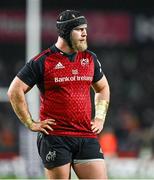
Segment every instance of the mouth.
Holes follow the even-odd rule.
[[[86,41],[86,39],[81,39],[80,42],[82,42]]]

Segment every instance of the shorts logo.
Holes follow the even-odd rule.
[[[51,162],[49,161],[54,161],[56,157],[56,151],[49,151],[47,155],[46,156],[46,161]]]

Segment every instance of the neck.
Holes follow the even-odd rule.
[[[56,43],[55,44],[56,47],[62,51],[68,54],[75,52],[72,48],[69,47],[67,43],[63,38],[59,37],[58,38],[58,39]]]

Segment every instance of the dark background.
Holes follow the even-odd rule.
[[[119,1],[110,0],[106,1],[90,0],[81,1],[81,0],[76,1],[66,0],[60,1],[42,0],[42,13],[55,11],[57,14],[63,10],[68,9],[74,9],[79,10],[84,13],[93,13],[94,15],[98,12],[105,14],[110,14],[113,16],[121,12],[121,16],[125,14],[133,19],[130,32],[131,33],[131,37],[130,41],[121,43],[115,43],[107,42],[98,44],[91,41],[89,43],[89,49],[95,52],[102,65],[103,70],[107,77],[110,85],[111,93],[111,101],[104,129],[105,132],[113,132],[118,141],[118,149],[117,151],[119,156],[123,155],[128,156],[129,152],[135,152],[135,156],[139,156],[141,149],[145,146],[147,146],[153,150],[153,141],[154,137],[153,133],[154,117],[154,83],[153,79],[154,75],[154,40],[153,36],[154,32],[153,28],[154,8],[151,1]],[[25,36],[18,40],[5,39],[5,35],[0,44],[0,86],[8,87],[11,81],[20,68],[25,64]],[[12,0],[10,1],[0,1],[0,12],[2,11],[7,14],[11,11],[22,11],[25,15],[26,9],[26,1],[22,0]],[[135,28],[136,23],[141,16],[150,24],[144,32],[149,32],[144,39],[140,38]],[[54,43],[57,37],[55,36],[50,42],[50,38],[47,40],[42,38],[42,50]],[[7,109],[5,104],[5,108],[0,108],[1,114],[1,118],[0,122],[3,128],[4,119],[8,119],[8,115],[4,109]],[[17,152],[16,148],[18,145],[16,140],[15,142],[13,151]],[[4,152],[4,148],[0,144],[0,150]],[[18,139],[18,134],[16,134],[14,138]],[[8,108],[11,114],[11,110],[8,103]],[[16,126],[16,123],[12,123],[12,126]],[[97,31],[99,27],[94,27]],[[7,151],[10,147],[6,147]],[[12,120],[16,122],[18,120]]]

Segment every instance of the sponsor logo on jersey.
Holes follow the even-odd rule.
[[[76,81],[92,81],[93,77],[91,76],[74,76],[76,75],[69,77],[55,77],[54,79],[55,83],[60,82]]]
[[[82,58],[80,61],[82,66],[85,66],[89,64],[89,59],[87,58]]]
[[[66,67],[60,62],[58,62],[55,67],[55,69],[62,69]]]

